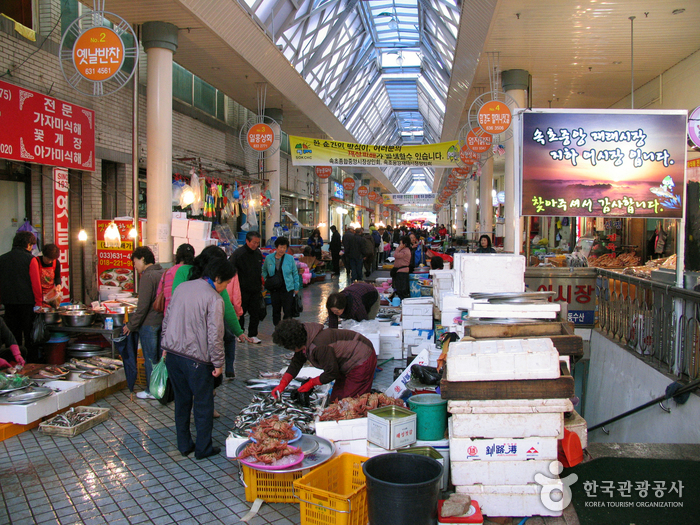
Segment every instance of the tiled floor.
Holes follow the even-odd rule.
[[[214,422],[214,442],[223,448],[221,455],[200,461],[181,457],[176,447],[172,405],[163,406],[153,401],[130,401],[127,389],[97,402],[98,406],[111,408],[110,419],[72,439],[47,436],[35,429],[0,443],[0,524],[125,524],[196,524],[237,523],[248,511],[251,504],[245,501],[244,488],[239,479],[237,463],[225,457],[225,440],[239,410],[247,405],[253,393],[245,387],[244,380],[257,376],[259,371],[278,370],[287,364],[282,355],[289,353],[271,343],[272,323],[270,310],[260,329],[262,345],[238,344],[236,361],[236,381],[226,381],[217,391],[215,404],[222,417]],[[338,289],[338,280],[310,285],[304,289],[304,310],[301,321],[317,320],[326,297]],[[300,523],[298,506],[290,504],[264,504],[257,516],[248,522],[252,525],[269,523],[280,525]],[[386,388],[393,378],[393,363],[388,363],[375,381],[375,386]],[[342,275],[340,285],[346,285]]]

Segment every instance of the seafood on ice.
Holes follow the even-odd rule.
[[[261,420],[251,431],[250,438],[258,442],[262,442],[271,439],[286,441],[293,439],[295,436],[294,426],[288,421],[281,420],[276,415],[266,419]]]
[[[400,399],[396,399],[381,393],[368,393],[355,398],[350,397],[339,400],[333,403],[323,411],[319,418],[322,421],[333,421],[354,419],[366,417],[368,411],[386,406],[397,405],[395,406],[405,407],[405,403]]]

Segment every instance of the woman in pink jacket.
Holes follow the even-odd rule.
[[[397,296],[402,299],[410,296],[409,281],[409,266],[412,254],[410,249],[411,243],[409,236],[402,236],[399,241],[399,246],[394,253],[395,258],[394,263],[395,274],[392,279],[392,285]]]

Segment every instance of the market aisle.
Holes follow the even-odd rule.
[[[165,407],[154,401],[130,401],[127,389],[100,401],[95,405],[112,409],[109,420],[71,439],[46,436],[35,429],[0,443],[0,489],[2,496],[0,507],[0,524],[103,524],[116,525],[146,523],[162,524],[235,523],[248,512],[250,505],[245,499],[244,488],[239,479],[237,463],[225,457],[225,440],[239,410],[247,405],[253,393],[244,386],[244,380],[257,376],[259,370],[278,370],[285,366],[284,355],[290,353],[271,344],[272,325],[270,308],[260,330],[262,345],[238,344],[236,361],[236,381],[226,381],[217,391],[215,406],[222,416],[214,422],[213,441],[223,449],[221,454],[201,461],[181,457],[176,447],[172,405]],[[328,294],[338,290],[338,280],[308,286],[304,291],[304,311],[300,321],[323,320],[322,307]],[[251,525],[272,523],[282,525],[299,523],[299,506],[290,504],[265,504]],[[394,365],[388,362],[383,372],[377,375],[375,386],[385,388],[392,382]],[[346,285],[343,275],[339,285]]]

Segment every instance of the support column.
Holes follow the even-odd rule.
[[[326,225],[319,228],[320,230],[321,238],[325,239],[330,243],[330,237],[329,230],[330,226],[329,207],[329,179],[319,179],[320,192],[319,203],[319,223]]]
[[[280,202],[281,198],[280,193],[280,143],[281,131],[280,127],[283,117],[282,109],[273,108],[265,109],[265,115],[274,120],[275,123],[268,122],[272,129],[275,137],[272,148],[276,152],[265,159],[265,165],[266,177],[268,180],[267,188],[270,192],[271,202],[269,217],[266,219],[264,237],[266,244],[272,238],[273,234],[274,222],[281,222],[280,211]],[[261,222],[262,218],[263,213],[261,213]]]
[[[462,237],[464,233],[464,189],[459,189],[457,195],[457,203],[455,213],[455,222],[456,228],[449,232],[450,234],[458,237]]]
[[[504,252],[522,253],[522,222],[516,211],[515,178],[516,167],[515,163],[519,162],[514,147],[513,139],[505,143],[506,150],[504,187],[505,197],[504,209],[505,225]],[[527,89],[529,85],[529,72],[521,69],[515,69],[502,72],[502,88],[516,103],[521,108],[527,108]]]
[[[147,223],[145,243],[158,245],[158,263],[172,263],[173,248],[171,235],[172,205],[172,80],[173,56],[178,46],[178,29],[175,25],[164,22],[145,22],[142,27],[142,42],[147,54]]]
[[[477,207],[476,203],[477,193],[477,183],[474,179],[467,182],[467,202],[468,206],[467,211],[467,232],[474,232],[476,228]],[[467,237],[471,239],[475,235],[472,233],[468,233]]]
[[[493,174],[493,157],[490,157],[485,163],[481,171],[479,196],[480,206],[480,230],[479,234],[486,234],[490,236],[493,242],[493,208],[492,204]]]
[[[381,212],[379,204],[375,202],[374,205],[374,213],[375,219],[374,221],[375,225],[380,221],[382,220]]]

